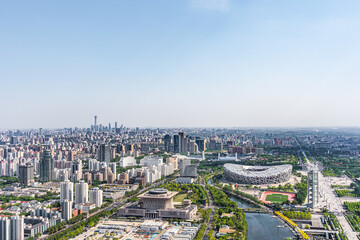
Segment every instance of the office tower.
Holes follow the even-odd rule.
[[[18,138],[16,136],[12,136],[10,140],[10,144],[18,144]]]
[[[88,202],[88,184],[81,180],[80,182],[75,184],[75,204],[84,203]]]
[[[63,203],[62,204],[62,218],[66,220],[66,221],[72,218],[72,201],[70,201],[66,199],[65,199]]]
[[[39,135],[43,135],[43,129],[41,128],[39,128]]]
[[[164,150],[167,152],[171,152],[172,148],[171,150],[171,136],[168,134],[164,136]]]
[[[99,147],[98,153],[98,157],[100,162],[110,162],[110,145],[103,143],[105,144],[101,144]]]
[[[173,136],[174,142],[174,153],[179,153],[180,151],[180,136],[177,134]]]
[[[195,141],[198,146],[198,150],[201,152],[206,151],[206,140],[202,138],[203,139],[199,138],[195,140]]]
[[[51,155],[51,151],[49,150],[44,150],[43,155],[41,158],[40,163],[40,180],[44,182],[51,181],[55,179],[54,174],[54,160]]]
[[[73,183],[68,180],[63,181],[65,182],[61,182],[60,189],[60,203],[62,204],[65,200],[72,201],[73,201]]]
[[[3,240],[9,240],[10,238],[10,221],[7,217],[4,217],[0,218],[0,239]]]
[[[174,152],[177,153],[184,153],[188,152],[188,145],[189,139],[186,138],[186,133],[182,132],[180,132],[176,135],[174,135]]]
[[[118,127],[118,124],[119,123],[115,122],[115,131]]]
[[[96,131],[97,129],[97,116],[94,116],[94,127]]]
[[[103,202],[103,191],[98,188],[94,188],[89,191],[89,201],[91,204],[95,204],[97,208],[98,207],[102,207],[101,206]]]
[[[187,143],[187,151],[192,154],[198,153],[198,146],[195,141],[195,140],[186,139],[188,140]]]
[[[319,172],[314,170],[312,170],[308,172],[307,184],[308,192],[308,205],[312,207],[310,208],[315,208],[316,206],[319,202]]]
[[[183,153],[187,152],[187,142],[186,133],[184,132],[179,132],[180,144],[180,148],[179,148],[181,153]]]
[[[189,159],[181,159],[180,158],[179,163],[180,176],[185,176],[185,172],[186,166],[190,165],[191,164],[191,160]]]
[[[197,177],[197,166],[198,165],[192,164],[185,166],[184,172],[182,176],[186,177],[190,177],[195,178]]]
[[[20,183],[25,185],[27,186],[34,182],[34,167],[32,165],[28,164],[26,165],[20,165],[19,168],[19,177]]]

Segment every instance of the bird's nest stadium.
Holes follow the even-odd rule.
[[[232,164],[224,164],[224,175],[227,180],[237,183],[244,184],[255,184],[253,185],[262,184],[274,184],[283,182],[288,181],[291,175],[292,171],[292,165],[286,164],[288,165],[264,166],[251,166]]]

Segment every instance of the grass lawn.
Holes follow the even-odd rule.
[[[178,194],[175,196],[173,201],[176,202],[183,202],[184,198],[185,199],[187,195],[186,193],[182,194],[178,193],[180,194]]]
[[[267,195],[266,197],[266,201],[268,201],[276,203],[281,203],[287,200],[288,200],[288,196],[287,195],[277,194],[270,194],[272,195]]]

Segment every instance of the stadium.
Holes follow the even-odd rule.
[[[292,166],[287,164],[288,165],[264,166],[249,166],[233,164],[224,164],[224,175],[227,180],[237,183],[244,184],[274,184],[283,182],[288,181],[291,175],[292,171]]]

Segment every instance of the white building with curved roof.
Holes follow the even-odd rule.
[[[274,184],[283,182],[288,181],[291,175],[292,171],[292,165],[286,164],[288,165],[264,166],[250,166],[234,164],[224,164],[224,175],[226,179],[233,182],[243,184]]]

